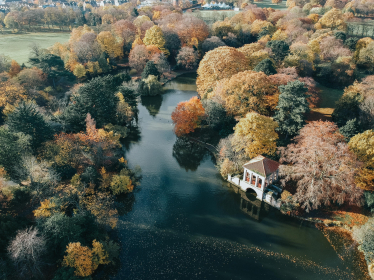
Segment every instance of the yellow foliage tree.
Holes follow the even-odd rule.
[[[18,84],[10,80],[2,82],[0,80],[0,107],[4,107],[8,104],[13,105],[17,102],[21,100],[24,100],[28,97],[24,94],[26,93],[24,88]]]
[[[247,114],[245,118],[242,118],[234,128],[234,136],[231,143],[235,151],[241,154],[243,157],[252,158],[258,155],[265,154],[273,154],[276,150],[276,140],[278,139],[278,135],[275,131],[278,125],[272,118],[264,116],[254,112],[252,112]]]
[[[277,88],[270,80],[267,75],[262,72],[249,71],[240,72],[232,76],[229,80],[225,80],[222,87],[217,87],[209,96],[211,99],[214,95],[218,95],[219,99],[223,100],[224,106],[226,108],[227,112],[233,115],[244,117],[247,113],[252,111],[264,114],[268,113],[267,106],[267,101],[266,97],[272,95],[277,92]]]
[[[319,24],[320,25],[315,27],[320,30],[319,26],[322,28],[328,28],[341,30],[345,30],[346,28],[346,24],[343,15],[339,9],[333,8],[322,16],[319,20],[317,24]]]
[[[82,246],[80,242],[70,243],[69,244],[66,251],[67,255],[64,256],[63,263],[64,266],[71,267],[75,269],[75,275],[81,277],[86,277],[92,275],[97,268],[101,264],[110,264],[108,252],[105,251],[103,244],[95,240],[93,240],[92,244],[93,248],[91,249],[86,246]]]
[[[107,31],[103,31],[98,34],[97,39],[98,43],[100,44],[102,51],[103,51],[107,52],[110,57],[115,58],[122,58],[123,56],[123,41],[124,40],[119,37],[114,37],[111,32]]]
[[[114,175],[110,184],[113,194],[117,195],[123,193],[128,193],[133,191],[134,187],[130,178],[127,170],[123,169],[120,173],[119,175]]]
[[[360,161],[361,160],[364,164],[364,165],[356,177],[356,185],[361,188],[365,190],[374,191],[374,130],[369,130],[358,134],[351,138],[350,142],[348,144],[350,150],[354,152]]]
[[[146,46],[153,45],[158,47],[166,56],[170,55],[170,52],[166,49],[164,48],[165,42],[164,36],[162,31],[160,27],[156,25],[146,31],[143,41]]]
[[[41,202],[41,204],[37,209],[33,211],[34,215],[36,218],[43,217],[48,217],[52,215],[54,208],[55,210],[56,205],[54,202],[49,199],[45,199],[45,200]]]
[[[287,39],[288,37],[287,33],[284,31],[280,29],[279,29],[272,35],[271,40],[283,40],[283,41]]]
[[[368,166],[372,168],[374,168],[374,131],[372,130],[368,130],[366,131],[358,134],[351,138],[350,142],[348,144],[349,148],[356,154],[359,160],[363,162]]]
[[[198,92],[201,97],[205,98],[207,93],[213,90],[216,84],[220,79],[229,78],[236,73],[248,70],[248,61],[244,55],[244,54],[240,52],[234,48],[230,47],[220,47],[206,53],[204,57],[200,63],[197,72],[198,76],[197,81],[197,86]]]
[[[86,71],[85,67],[81,64],[79,64],[79,63],[75,65],[73,73],[77,78],[81,78],[85,76],[87,71]]]
[[[64,256],[63,263],[64,266],[71,267],[75,269],[75,276],[86,277],[92,275],[97,268],[93,261],[93,255],[92,250],[88,247],[82,246],[80,242],[69,243],[66,251],[67,255]]]

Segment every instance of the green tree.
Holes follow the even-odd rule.
[[[51,128],[49,124],[45,121],[43,115],[38,111],[38,107],[34,103],[28,102],[21,102],[14,110],[7,115],[7,119],[6,123],[10,131],[17,133],[17,132],[21,132],[31,137],[30,143],[32,148],[34,151],[41,146],[42,143],[52,138],[53,133]]]
[[[108,76],[94,78],[79,88],[78,93],[72,97],[72,102],[64,112],[64,118],[74,131],[81,131],[85,129],[85,120],[88,112],[96,122],[98,129],[109,123],[115,123],[115,113],[118,101],[119,101],[115,94],[119,86],[116,82],[117,80],[111,75],[106,75]]]
[[[277,73],[273,63],[271,59],[265,58],[267,59],[262,60],[253,70],[257,72],[262,72],[266,74],[267,75],[272,75]]]
[[[282,60],[288,55],[289,51],[289,44],[284,41],[280,40],[272,40],[274,41],[269,41],[266,45],[266,47],[270,48],[272,51],[276,60]]]
[[[279,86],[280,94],[276,112],[274,118],[279,124],[277,131],[278,131],[284,135],[286,140],[289,136],[293,136],[297,135],[299,130],[304,126],[305,122],[306,113],[309,112],[309,106],[307,100],[308,95],[306,95],[307,89],[305,88],[305,84],[297,80],[290,82],[286,85]]]
[[[29,58],[29,62],[30,64],[39,68],[46,74],[48,75],[48,78],[52,80],[54,87],[55,85],[55,79],[62,76],[70,76],[70,74],[65,69],[63,60],[58,56],[56,55],[43,52],[35,53],[34,51],[34,56]]]
[[[153,61],[148,61],[146,64],[141,76],[142,76],[142,79],[147,79],[149,75],[152,75],[157,77],[160,78],[160,73],[157,68]]]
[[[30,149],[30,145],[29,143],[30,137],[25,135],[22,133],[14,133],[3,127],[0,127],[0,165],[3,166],[8,175],[13,179],[16,180],[20,179],[19,171],[21,167],[22,156],[29,154]]]

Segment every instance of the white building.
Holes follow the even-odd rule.
[[[277,205],[279,204],[276,200],[276,198],[282,190],[278,187],[271,185],[278,181],[279,177],[279,163],[260,155],[254,158],[245,164],[243,165],[244,171],[243,178],[241,179],[237,177],[231,177],[229,174],[228,180],[236,185],[245,192],[251,190],[256,191],[257,199],[264,200],[270,204],[278,208]]]

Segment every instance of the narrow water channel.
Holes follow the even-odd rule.
[[[138,165],[142,168],[143,180],[134,195],[135,199],[131,211],[121,217],[118,231],[122,248],[120,269],[112,279],[292,279],[355,279],[347,265],[338,256],[319,230],[291,219],[260,205],[257,209],[262,212],[250,215],[240,208],[248,209],[248,202],[241,201],[241,197],[222,180],[214,165],[210,153],[193,144],[178,140],[174,134],[170,115],[178,103],[189,99],[196,94],[194,77],[188,76],[179,78],[172,82],[163,96],[143,98],[139,107],[139,138],[126,145],[126,157],[131,167]]]

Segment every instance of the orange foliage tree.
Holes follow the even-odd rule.
[[[188,101],[179,103],[174,111],[171,116],[172,120],[175,125],[174,130],[177,136],[180,136],[194,131],[198,126],[202,117],[204,116],[205,112],[201,102],[197,97],[193,97]]]

